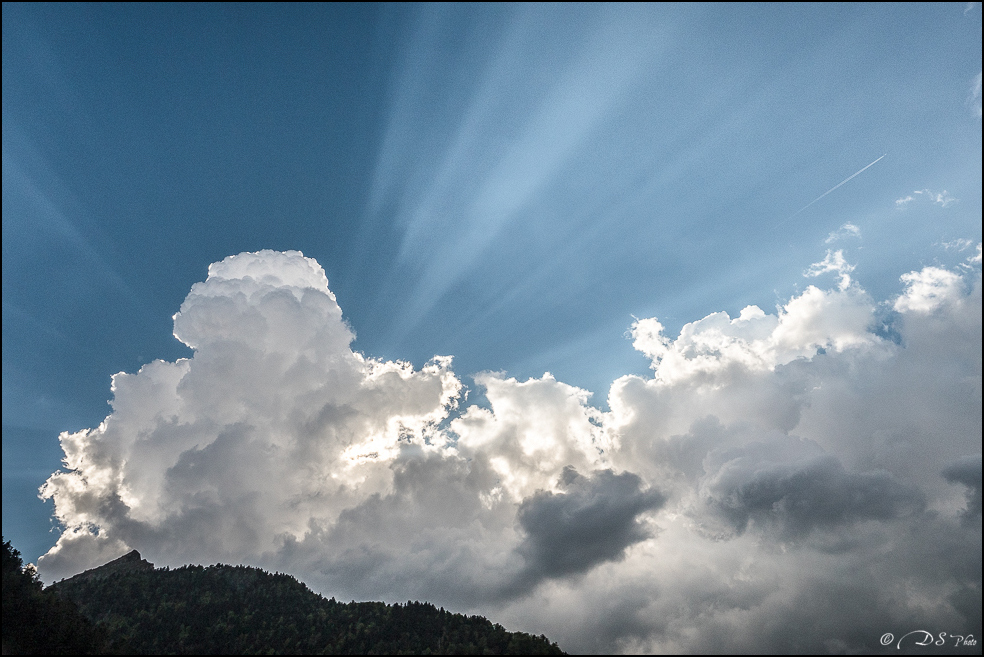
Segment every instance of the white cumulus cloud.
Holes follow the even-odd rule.
[[[823,261],[812,264],[804,274],[807,277],[816,277],[829,272],[834,272],[838,274],[839,280],[839,286],[842,291],[849,287],[851,282],[850,273],[855,269],[854,265],[847,263],[841,249],[834,252],[828,250]]]
[[[275,549],[287,537],[301,538],[313,524],[336,521],[339,513],[354,501],[391,488],[387,459],[404,442],[425,453],[437,449],[441,435],[434,429],[457,399],[461,384],[449,369],[449,359],[438,359],[418,372],[406,364],[367,359],[348,347],[355,335],[345,323],[320,265],[296,252],[235,255],[211,266],[207,280],[194,286],[174,318],[175,336],[194,349],[194,357],[173,363],[154,361],[135,374],[120,373],[113,377],[113,412],[98,428],[62,435],[67,471],[50,477],[43,494],[55,499],[57,517],[72,531],[43,559],[54,574],[90,564],[78,562],[81,553],[101,554],[101,545],[154,543],[177,559],[233,560]]]
[[[939,192],[935,192],[929,189],[914,190],[912,193],[895,201],[896,207],[902,209],[912,202],[920,199],[924,199],[941,207],[946,208],[958,202],[960,199],[955,198],[946,190]]]
[[[419,369],[351,351],[353,337],[319,264],[297,252],[262,252],[236,255],[210,267],[207,280],[194,286],[174,319],[175,335],[194,349],[193,357],[172,363],[157,361],[113,378],[112,413],[96,428],[61,435],[66,467],[51,476],[41,492],[53,500],[64,534],[38,565],[45,580],[71,575],[135,547],[157,564],[237,562],[294,573],[316,590],[341,599],[427,600],[456,610],[485,614],[508,627],[544,634],[574,652],[872,652],[886,630],[925,627],[980,636],[981,258],[952,271],[934,266],[903,274],[897,297],[878,303],[854,279],[841,251],[829,252],[806,275],[837,274],[834,288],[811,285],[769,313],[749,305],[735,318],[721,311],[687,324],[674,337],[657,318],[638,319],[630,329],[636,347],[653,364],[651,376],[624,375],[610,386],[607,411],[589,405],[589,393],[547,375],[525,381],[490,372],[474,375],[488,404],[464,407],[463,385],[444,356]]]
[[[902,275],[901,280],[906,286],[906,291],[894,302],[894,308],[899,311],[907,311],[919,313],[930,313],[946,304],[961,303],[963,279],[959,274],[942,268],[929,266],[917,272],[910,272]]]
[[[844,239],[853,238],[861,238],[861,229],[857,225],[850,223],[844,223],[838,230],[830,232],[824,242],[828,244]]]

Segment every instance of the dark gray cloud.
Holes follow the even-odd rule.
[[[855,473],[847,472],[837,458],[829,455],[813,455],[790,462],[777,461],[772,446],[765,442],[727,451],[718,469],[707,476],[702,491],[705,501],[722,518],[733,532],[741,535],[751,524],[776,531],[782,539],[802,538],[816,529],[829,529],[864,520],[890,520],[920,512],[925,505],[924,495],[917,489],[903,484],[886,471]]]
[[[637,521],[638,515],[661,508],[667,500],[659,491],[644,487],[641,478],[630,472],[616,474],[611,470],[599,470],[588,476],[579,475],[572,467],[566,467],[561,478],[562,493],[540,491],[520,503],[517,518],[526,536],[517,550],[525,558],[527,566],[523,576],[533,581],[545,577],[560,577],[585,572],[601,562],[620,560],[626,548],[650,537],[650,533]]]

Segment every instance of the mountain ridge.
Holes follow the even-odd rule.
[[[97,627],[104,628],[112,643],[136,654],[293,653],[326,654],[565,654],[545,637],[509,631],[483,617],[452,613],[427,602],[387,603],[377,602],[340,602],[320,596],[290,574],[269,572],[248,566],[214,565],[189,565],[174,569],[154,567],[135,551],[107,563],[51,585],[46,589],[71,602]]]
[[[138,551],[134,549],[130,552],[99,566],[87,570],[54,583],[50,586],[60,585],[91,578],[107,577],[120,572],[126,572],[154,570],[154,564],[143,559]]]

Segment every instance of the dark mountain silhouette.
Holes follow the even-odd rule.
[[[428,603],[387,604],[379,602],[340,602],[320,596],[288,574],[272,574],[253,567],[221,565],[155,569],[135,551],[106,564],[57,583],[38,592],[69,606],[96,634],[93,652],[114,650],[150,654],[563,654],[559,647],[545,637],[510,631],[482,617],[452,613]],[[5,542],[4,573],[4,651],[39,652],[7,641],[8,618],[7,603],[8,575]]]
[[[132,550],[131,552],[96,568],[87,570],[72,577],[61,581],[58,585],[68,586],[72,583],[90,579],[96,579],[105,578],[118,573],[141,572],[154,572],[154,564],[142,559],[138,550]]]

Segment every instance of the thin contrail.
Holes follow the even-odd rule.
[[[884,154],[869,164],[842,181],[813,200],[788,217],[785,221],[790,220],[829,194],[859,175],[879,161],[884,158],[887,154]]]

